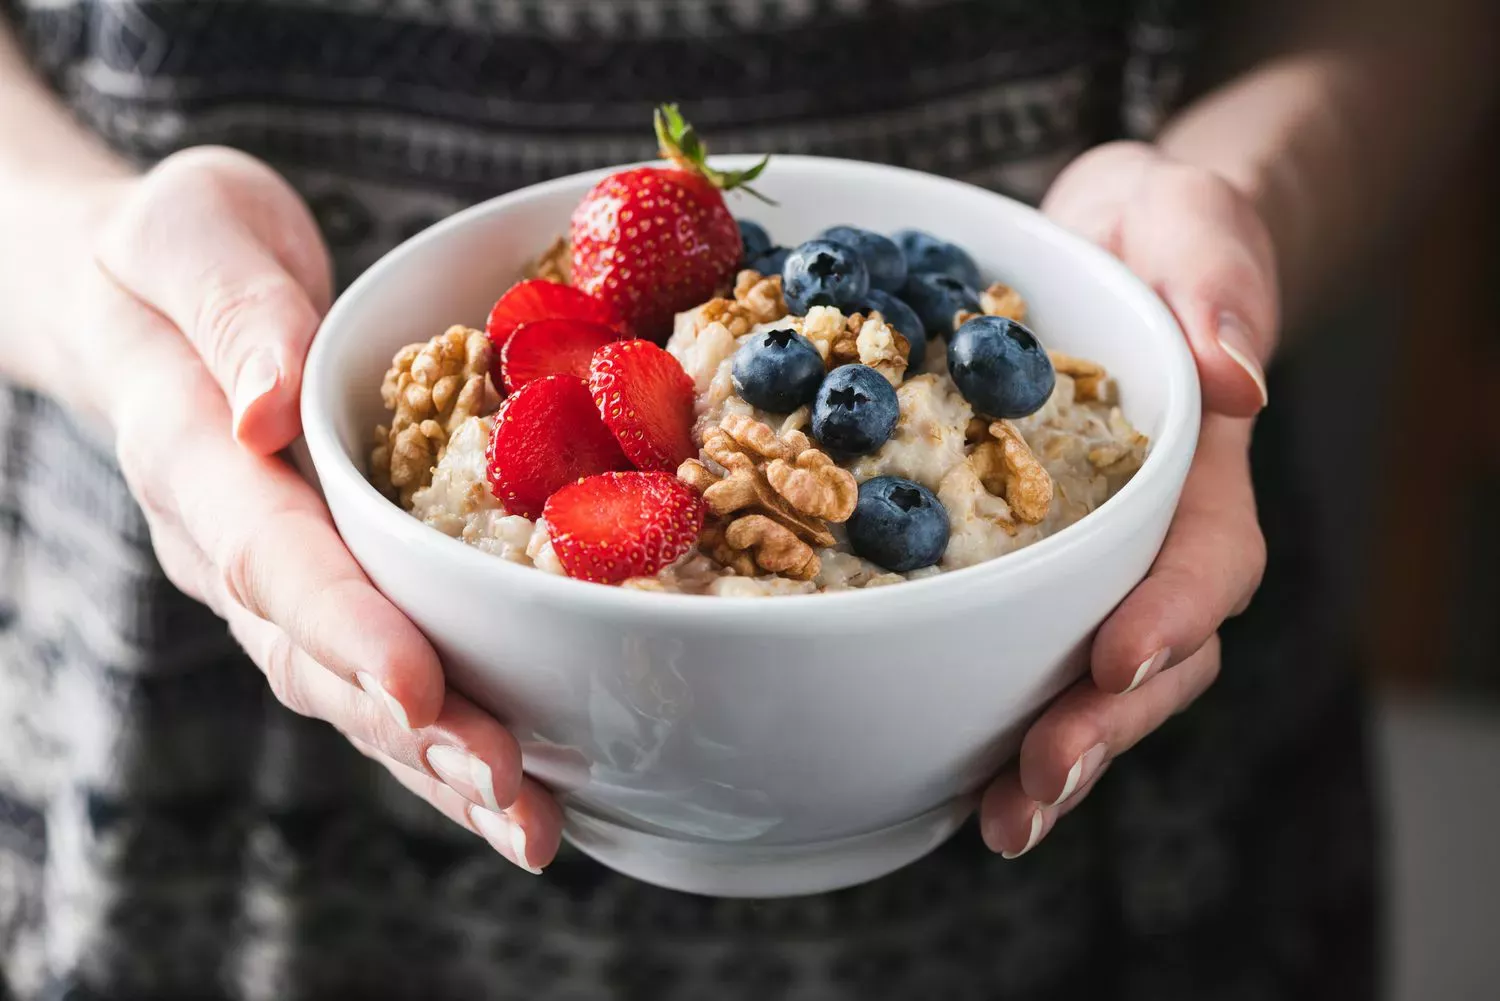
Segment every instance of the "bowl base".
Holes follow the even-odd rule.
[[[600,863],[634,879],[672,890],[708,896],[742,898],[776,898],[829,892],[871,881],[919,860],[942,844],[963,824],[975,806],[973,797],[962,797],[892,827],[840,839],[797,845],[772,845],[712,842],[664,837],[604,819],[571,806],[566,809],[564,836],[571,844]]]

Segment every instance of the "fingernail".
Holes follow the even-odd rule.
[[[405,709],[373,676],[366,672],[358,672],[356,676],[359,685],[370,697],[383,704],[399,726],[408,731],[412,729]]]
[[[1141,664],[1138,668],[1131,682],[1122,694],[1132,692],[1163,667],[1169,658],[1171,652],[1169,648],[1162,648]]]
[[[540,875],[542,870],[528,863],[526,852],[526,836],[523,828],[510,817],[474,805],[470,810],[470,816],[479,832],[495,849],[503,854],[510,853],[515,864],[529,872]]]
[[[1002,852],[1002,858],[1009,860],[1018,858],[1030,851],[1039,841],[1042,831],[1044,819],[1041,807],[1036,806],[1032,815],[1030,830],[1027,842],[1019,852]]]
[[[274,354],[270,350],[262,349],[254,352],[246,359],[236,377],[232,397],[233,422],[237,432],[245,415],[253,404],[273,390],[281,379],[281,371]]]
[[[501,809],[494,792],[492,771],[489,765],[475,755],[457,747],[446,745],[432,745],[426,752],[427,762],[434,772],[449,786],[472,801],[476,801],[494,812]]]
[[[1260,394],[1262,408],[1269,403],[1268,388],[1263,368],[1255,357],[1255,349],[1247,328],[1239,318],[1230,312],[1220,314],[1218,321],[1218,338],[1220,346],[1231,359],[1253,379]]]
[[[1067,776],[1063,790],[1051,806],[1059,806],[1072,797],[1077,790],[1089,782],[1107,757],[1108,749],[1107,745],[1101,742],[1088,749],[1074,763]]]

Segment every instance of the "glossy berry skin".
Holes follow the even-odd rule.
[[[945,508],[929,489],[913,481],[893,476],[880,476],[860,484],[855,512],[845,525],[851,546],[856,554],[893,572],[904,573],[939,563],[945,553],[950,533],[949,519]]]
[[[494,426],[487,450],[487,477],[493,495],[502,502],[509,513],[536,519],[553,492],[577,479],[603,472],[629,469],[630,463],[613,434],[601,419],[586,383],[572,375],[553,375],[531,381],[506,399],[494,418]]]
[[[922,231],[908,229],[895,233],[895,242],[902,251],[906,261],[909,274],[945,274],[975,289],[981,286],[981,278],[978,267],[970,255],[960,247]]]
[[[792,251],[788,248],[778,246],[772,248],[765,253],[749,261],[746,266],[764,276],[777,276],[782,274],[786,260]]]
[[[732,382],[738,395],[754,406],[775,413],[789,413],[813,401],[825,376],[825,364],[816,347],[808,340],[789,328],[745,336],[730,363]]]
[[[747,219],[739,219],[738,224],[741,236],[742,250],[742,260],[747,263],[769,252],[772,248],[772,242],[766,230],[759,224]]]
[[[1028,416],[1043,407],[1055,387],[1055,372],[1050,358],[1031,332],[1023,325],[1005,317],[981,316],[966,322],[951,336],[948,346],[948,364],[951,377],[965,399],[981,414],[992,417],[1013,419]]]
[[[979,312],[981,308],[978,293],[971,287],[945,274],[914,274],[909,278],[901,296],[914,310],[923,324],[929,340],[952,334],[956,314],[961,311]]]
[[[869,291],[869,274],[863,262],[855,251],[844,244],[821,240],[813,240],[799,246],[788,255],[782,271],[783,289],[789,309],[794,315],[805,315],[814,306],[830,306],[842,309],[857,301]]]
[[[690,550],[702,528],[706,512],[701,496],[669,472],[609,472],[577,481],[557,490],[546,503],[544,513],[554,551],[568,576],[600,583],[617,583],[635,577],[652,576]]]
[[[675,314],[706,301],[732,277],[743,252],[740,229],[715,185],[702,175],[674,168],[644,167],[609,175],[586,195],[572,217],[573,276],[575,287],[616,307],[637,336],[661,342],[669,335]]]
[[[852,226],[836,226],[824,231],[818,238],[845,244],[855,251],[866,265],[871,289],[897,293],[904,285],[908,272],[907,264],[903,253],[896,243],[884,235]]]
[[[861,313],[879,312],[887,324],[905,337],[909,343],[908,373],[916,371],[924,362],[927,345],[927,337],[924,325],[916,313],[907,303],[893,295],[876,289],[873,289],[854,306]]]
[[[640,469],[674,471],[682,461],[698,453],[691,433],[694,416],[694,383],[674,356],[651,342],[638,339],[605,344],[596,351],[589,364],[588,385],[599,415],[632,463]]]
[[[846,456],[869,454],[879,449],[891,437],[900,415],[899,400],[894,389],[884,376],[865,365],[851,364],[838,367],[826,377],[818,391],[813,405],[811,426],[814,439],[830,451]]]

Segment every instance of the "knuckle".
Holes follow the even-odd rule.
[[[258,551],[255,542],[245,536],[232,541],[227,547],[219,563],[220,583],[230,599],[259,618],[268,618],[260,597],[259,576],[260,569]]]
[[[274,696],[280,704],[298,715],[308,716],[312,715],[301,684],[295,647],[285,634],[278,633],[264,653],[260,665]]]
[[[227,373],[226,367],[243,352],[237,345],[244,330],[265,314],[283,311],[296,294],[292,281],[283,274],[271,273],[253,281],[214,284],[203,294],[193,325],[192,338],[212,369],[222,377]]]

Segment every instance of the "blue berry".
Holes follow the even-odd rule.
[[[818,238],[844,244],[854,250],[866,265],[871,288],[894,293],[901,289],[907,278],[907,264],[901,249],[887,236],[851,226],[836,226],[824,231]]]
[[[888,324],[907,339],[910,348],[907,371],[912,372],[920,367],[925,357],[927,338],[923,323],[911,307],[893,295],[877,289],[873,289],[856,304],[855,308],[861,313],[879,312]]]
[[[789,413],[814,399],[824,378],[825,365],[816,347],[808,340],[789,328],[746,336],[736,351],[731,364],[731,379],[736,392],[753,406],[776,413]]]
[[[950,338],[947,353],[950,375],[963,396],[979,412],[990,417],[1019,418],[1032,414],[1045,404],[1055,386],[1055,372],[1050,358],[1031,332],[1023,325],[1005,317],[981,316],[964,323]]]
[[[909,274],[945,274],[973,288],[981,287],[981,279],[978,268],[971,256],[960,247],[921,231],[908,229],[895,233],[895,242],[904,254]]]
[[[812,433],[815,440],[831,451],[844,455],[862,455],[876,451],[889,439],[899,418],[899,401],[893,386],[879,373],[866,365],[850,364],[839,367],[827,375],[817,392],[812,411]]]
[[[789,248],[781,247],[774,247],[763,254],[748,261],[746,266],[764,276],[772,276],[781,275],[787,258],[791,252]]]
[[[893,476],[880,476],[860,484],[856,509],[846,524],[849,541],[856,554],[893,572],[907,572],[935,564],[944,556],[950,533],[948,514],[939,500],[928,488],[910,480]]]
[[[748,262],[765,254],[772,249],[772,242],[766,230],[759,224],[747,219],[739,219],[738,223],[743,245],[742,260]]]
[[[946,274],[913,274],[908,280],[901,297],[913,308],[923,324],[929,339],[952,334],[956,313],[964,310],[978,312],[981,308],[978,293],[971,287]]]
[[[804,315],[815,306],[845,307],[866,294],[869,289],[869,276],[866,267],[855,251],[843,244],[824,240],[815,240],[802,244],[790,253],[783,268],[783,289],[789,309],[796,315]]]

